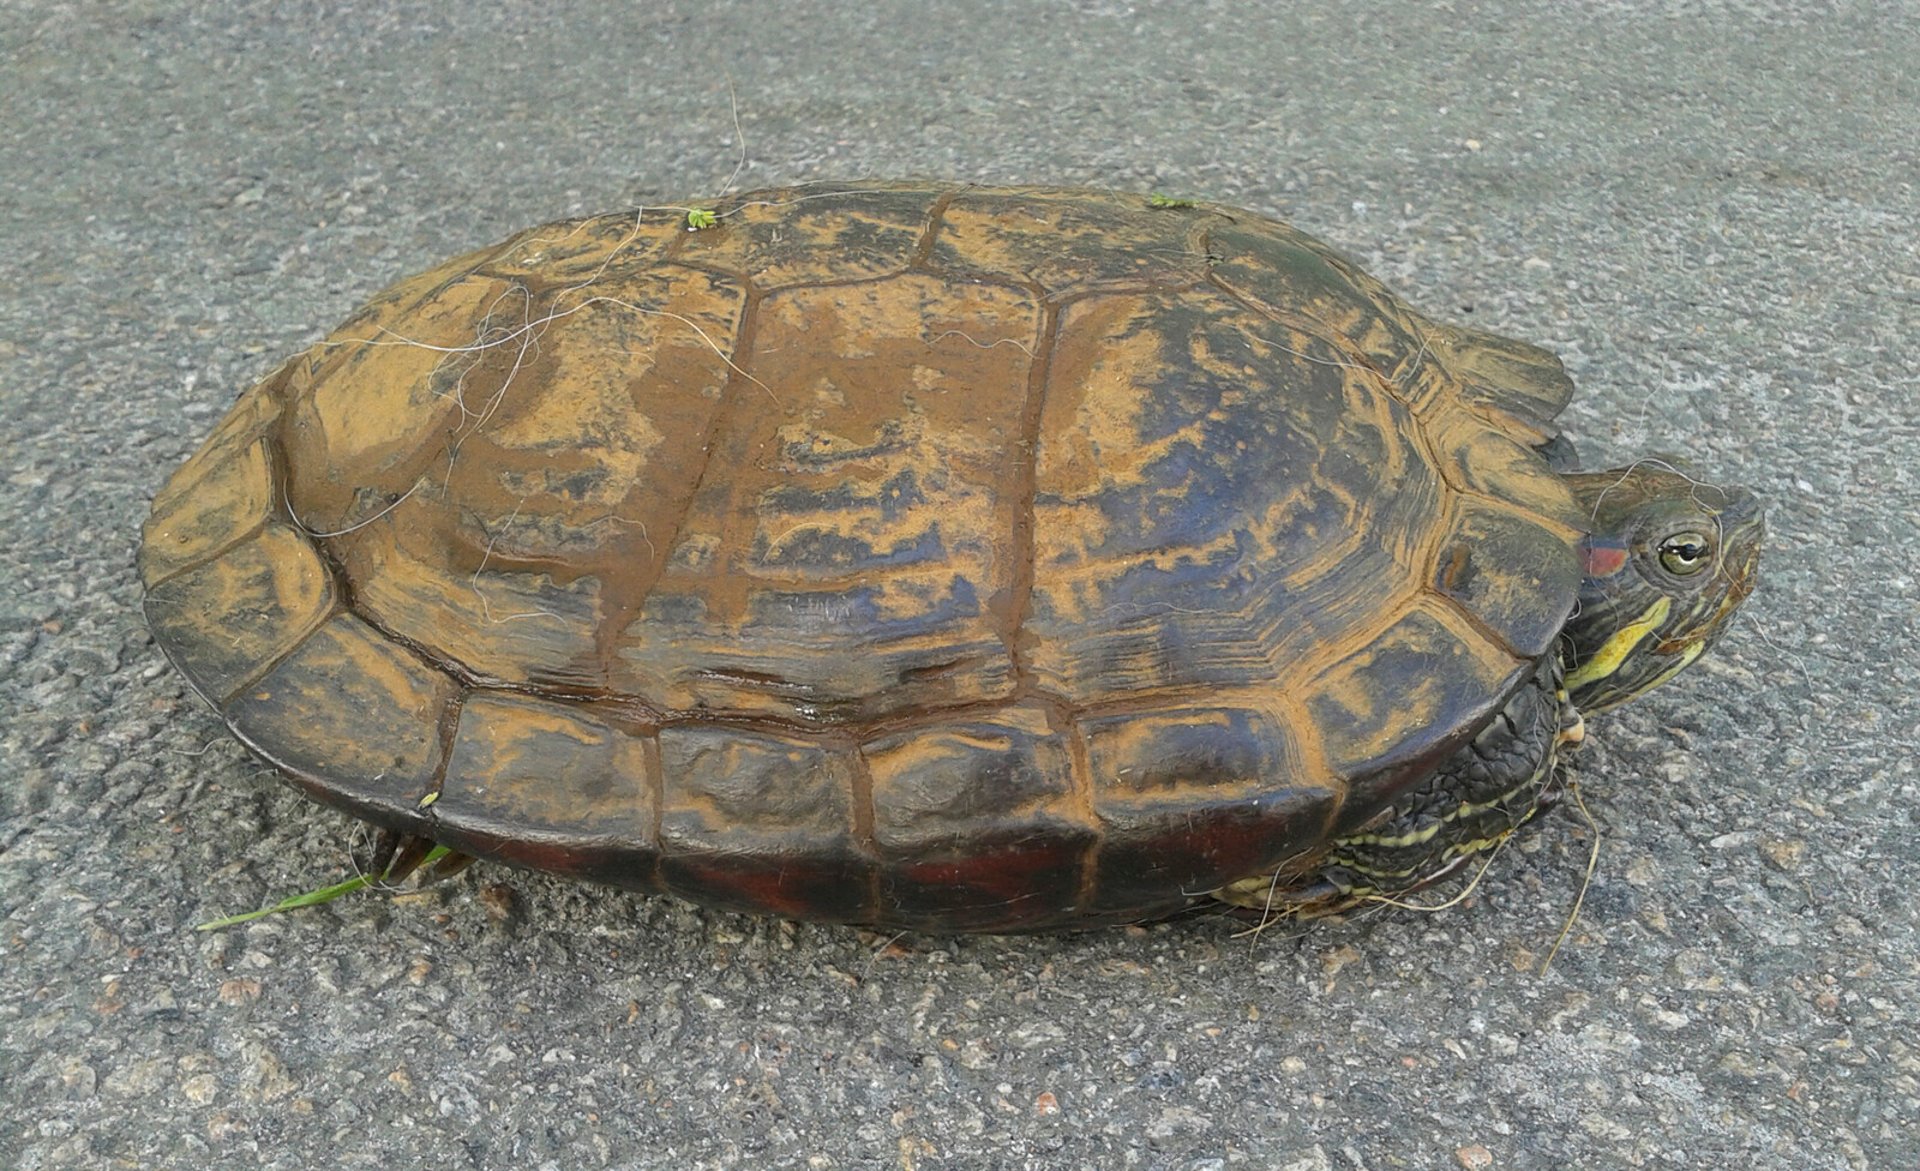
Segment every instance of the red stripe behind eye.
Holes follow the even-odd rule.
[[[1626,565],[1629,554],[1624,544],[1599,544],[1590,541],[1582,543],[1582,554],[1584,573],[1590,578],[1606,578],[1618,572]]]

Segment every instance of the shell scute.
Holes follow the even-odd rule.
[[[605,688],[616,670],[604,630],[660,571],[675,518],[685,508],[703,465],[700,450],[678,438],[704,432],[719,414],[745,295],[737,285],[704,273],[683,272],[654,286],[626,288],[618,300],[583,306],[543,325],[534,345],[491,348],[463,373],[463,416],[427,458],[410,460],[413,480],[400,499],[333,540],[362,605],[385,626],[464,665],[477,676],[506,682]],[[419,371],[389,371],[388,394],[413,401],[423,392],[403,381]],[[636,363],[609,359],[619,354],[643,355]]]
[[[286,367],[244,394],[218,428],[154,498],[151,512],[143,526],[138,568],[144,585],[150,589],[186,568],[215,555],[257,531],[277,507],[268,434],[281,413],[272,389],[288,372]]]
[[[1169,910],[1189,894],[1211,890],[1239,876],[1268,870],[1320,838],[1340,803],[1341,788],[1319,774],[1291,719],[1270,709],[1271,695],[1245,694],[1248,706],[1196,706],[1083,718],[1079,724],[1085,738],[1102,834],[1096,853],[1097,892],[1089,911],[1096,914],[1158,904]]]
[[[1571,400],[1574,388],[1558,356],[1537,346],[1477,330],[1429,324],[1429,329],[1449,369],[1457,375],[1460,401],[1482,408],[1491,419],[1519,442],[1531,446],[1542,444],[1559,432],[1555,419]]]
[[[1441,481],[1418,447],[1415,421],[1380,385],[1377,374],[1322,357],[1328,347],[1259,316],[1215,292],[1092,297],[1067,307],[1050,369],[1037,453],[1032,599],[1026,628],[1035,638],[1031,667],[1047,689],[1092,700],[1158,686],[1231,685],[1283,678],[1322,640],[1396,602],[1445,504]],[[1306,601],[1325,594],[1329,611]]]
[[[821,185],[757,193],[751,197],[720,201],[716,206],[721,218],[713,228],[685,234],[675,259],[751,278],[757,288],[768,291],[794,286],[876,278],[904,271],[918,252],[940,192],[923,188],[880,184],[872,187]]]
[[[1478,415],[1460,409],[1436,417],[1432,422],[1433,445],[1440,468],[1448,482],[1466,494],[1486,497],[1525,515],[1531,515],[1573,537],[1586,526],[1569,491],[1559,477],[1544,468],[1538,455],[1513,435],[1489,427]]]
[[[1005,929],[1064,920],[1078,896],[1087,854],[1097,834],[1085,809],[1085,790],[1076,778],[1069,740],[1040,708],[1011,707],[988,719],[959,721],[889,734],[866,741],[860,749],[870,776],[873,839],[883,861],[880,898],[902,922],[1005,924]]]
[[[429,791],[441,760],[440,722],[460,689],[448,676],[352,615],[341,613],[319,627],[299,648],[257,681],[241,689],[223,708],[228,721],[243,740],[317,795],[381,824],[418,830],[426,821],[417,804]]]
[[[291,474],[287,489],[298,522],[315,532],[345,532],[375,516],[412,491],[424,472],[442,462],[442,453],[461,429],[489,407],[484,395],[469,396],[468,373],[507,344],[525,315],[507,312],[497,324],[493,316],[510,290],[502,281],[468,277],[440,287],[437,296],[423,304],[401,301],[358,317],[310,350],[294,387],[281,436]]]
[[[336,600],[333,578],[306,537],[286,525],[268,524],[253,537],[148,589],[145,605],[146,620],[181,670],[212,703],[220,704],[264,666],[294,649],[334,608]]]
[[[431,808],[436,839],[453,847],[548,871],[645,887],[650,873],[633,861],[652,847],[653,815],[649,773],[641,740],[567,703],[505,692],[473,691],[462,705],[438,796]],[[610,853],[620,858],[618,867],[607,866]]]
[[[667,889],[694,894],[728,907],[802,916],[827,909],[844,919],[859,919],[870,912],[876,862],[857,840],[856,767],[851,746],[732,727],[679,726],[662,729],[659,738],[663,784],[661,824],[662,872]]]
[[[1500,641],[1516,658],[1534,659],[1550,650],[1572,609],[1580,579],[1580,567],[1566,556],[1567,540],[1563,531],[1543,525],[1536,514],[1523,514],[1470,497],[1463,498],[1440,549],[1432,582],[1433,590],[1459,604]],[[1563,598],[1561,606],[1542,605],[1542,599]]]
[[[1077,789],[1067,737],[1052,728],[1042,709],[1014,706],[989,719],[961,721],[891,733],[866,741],[860,750],[871,775],[874,839],[884,853],[902,855],[962,842],[989,825],[989,833],[1017,833],[1032,822],[1058,820]]]
[[[683,232],[678,222],[672,218],[640,210],[554,222],[529,229],[484,254],[474,270],[512,283],[546,287],[575,284],[592,296],[593,285],[610,273],[640,271],[659,261]]]
[[[1346,807],[1352,812],[1375,810],[1400,787],[1429,771],[1438,760],[1491,716],[1535,665],[1520,661],[1470,628],[1439,599],[1427,597],[1405,609],[1393,623],[1320,672],[1301,690],[1332,774],[1351,779]]]
[[[876,282],[802,289],[769,295],[759,306],[751,346],[740,360],[758,382],[736,388],[743,398],[718,424],[709,443],[709,466],[668,544],[665,569],[617,640],[618,684],[669,710],[709,709],[836,720],[871,719],[893,711],[1004,697],[1011,687],[1004,632],[987,603],[1013,581],[1018,553],[1013,537],[1018,500],[1006,487],[1024,477],[1020,426],[1042,309],[1023,291],[958,285],[915,274]]]
[[[1381,285],[1317,241],[1282,223],[1238,221],[1211,229],[1207,243],[1216,259],[1211,270],[1215,281],[1276,320],[1307,335],[1339,341],[1343,360],[1372,368],[1412,406],[1444,387],[1426,335],[1424,319],[1410,310]]]
[[[957,193],[945,208],[928,257],[929,267],[958,278],[1037,286],[1054,298],[1099,288],[1188,287],[1206,278],[1208,266],[1203,230],[1192,216],[1175,216],[1149,208],[1142,198],[1039,189],[1000,191],[969,189]]]

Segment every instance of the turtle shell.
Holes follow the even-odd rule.
[[[714,204],[715,225],[690,231],[683,212],[647,211],[548,224],[398,283],[249,392],[156,497],[138,560],[158,645],[247,745],[323,802],[485,858],[783,916],[948,930],[1015,930],[1117,922],[1172,912],[1219,885],[1293,864],[1372,816],[1488,721],[1554,643],[1576,597],[1578,519],[1568,492],[1539,453],[1571,388],[1555,359],[1537,348],[1427,321],[1321,242],[1246,211],[1084,191],[889,184],[762,191]]]

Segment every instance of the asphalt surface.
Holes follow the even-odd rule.
[[[16,3],[0,7],[0,1062],[0,1168],[869,1168],[1909,1168],[1920,1164],[1919,660],[1920,417],[1920,15],[1911,4],[1487,3],[1285,5],[549,3],[478,6]],[[1556,348],[1583,388],[1570,420],[1592,463],[1672,451],[1769,499],[1765,581],[1736,630],[1702,666],[1643,702],[1594,720],[1578,769],[1600,846],[1583,909],[1549,970],[1540,967],[1576,902],[1595,832],[1566,812],[1501,857],[1462,905],[1244,937],[1216,918],[1058,938],[897,938],[734,917],[488,867],[419,894],[362,897],[212,935],[191,926],[348,874],[357,833],[253,765],[159,658],[139,619],[132,545],[152,491],[245,386],[397,276],[548,218],[718,191],[740,163],[729,78],[745,143],[738,185],[875,175],[1072,183],[1223,199],[1287,218],[1343,247],[1425,309]]]

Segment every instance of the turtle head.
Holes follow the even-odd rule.
[[[1705,485],[1660,462],[1643,462],[1626,469],[1564,476],[1590,526],[1580,546],[1585,575],[1576,609],[1565,628],[1566,686],[1576,710],[1586,713],[1605,710],[1659,685],[1697,659],[1725,630],[1733,613],[1753,588],[1764,528],[1759,502],[1748,490]]]

